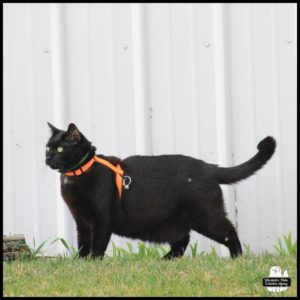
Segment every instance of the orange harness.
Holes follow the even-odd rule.
[[[116,173],[116,179],[115,177],[116,184],[118,189],[119,199],[121,199],[122,193],[122,177],[124,173],[124,172],[119,164],[118,164],[115,166],[109,162],[105,160],[100,158],[95,155],[91,160],[80,168],[74,171],[70,171],[66,173],[64,173],[64,175],[69,176],[78,176],[82,174],[86,171],[92,166],[94,162],[97,162],[109,168]]]

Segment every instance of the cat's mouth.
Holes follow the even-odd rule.
[[[55,162],[47,160],[45,161],[46,165],[48,165],[51,169],[58,170],[59,170],[59,167],[58,166]]]
[[[64,173],[68,171],[68,169],[61,165],[61,164],[54,161],[48,161],[50,160],[46,161],[48,160],[45,161],[46,165],[47,165],[52,169],[58,171],[62,173]]]

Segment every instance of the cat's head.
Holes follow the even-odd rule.
[[[75,124],[71,123],[69,125],[67,131],[62,130],[58,129],[48,122],[48,124],[51,130],[52,134],[46,145],[46,165],[63,173],[70,171],[72,171],[74,166],[78,165],[79,162],[85,157],[89,159],[95,155],[95,148],[78,129]]]

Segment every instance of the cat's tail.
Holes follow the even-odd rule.
[[[216,167],[216,173],[218,180],[220,184],[230,184],[244,179],[252,175],[264,165],[272,156],[275,151],[276,143],[275,138],[269,136],[264,139],[257,144],[258,151],[256,155],[249,160],[244,163],[237,166],[225,168],[221,167]]]

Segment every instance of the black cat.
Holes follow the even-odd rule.
[[[231,184],[246,178],[262,167],[271,157],[275,151],[276,141],[271,137],[267,137],[260,142],[257,147],[259,151],[254,157],[242,164],[234,167],[224,168],[193,158],[181,155],[141,156],[132,156],[123,160],[112,156],[96,155],[115,166],[119,164],[123,170],[125,175],[129,175],[132,181],[128,190],[123,188],[120,200],[115,178],[115,172],[106,166],[96,162],[86,169],[78,172],[82,175],[68,176],[65,173],[74,175],[74,171],[84,167],[94,158],[96,149],[77,128],[74,124],[70,124],[67,131],[60,130],[48,123],[52,131],[52,135],[47,144],[46,159],[46,164],[61,172],[61,193],[75,220],[78,233],[78,245],[80,257],[85,257],[90,254],[94,257],[103,257],[112,233],[123,236],[159,243],[168,242],[171,246],[171,250],[164,258],[172,258],[182,256],[189,242],[189,230],[194,230],[203,235],[228,247],[232,258],[242,253],[242,248],[234,226],[226,217],[220,184]]]

